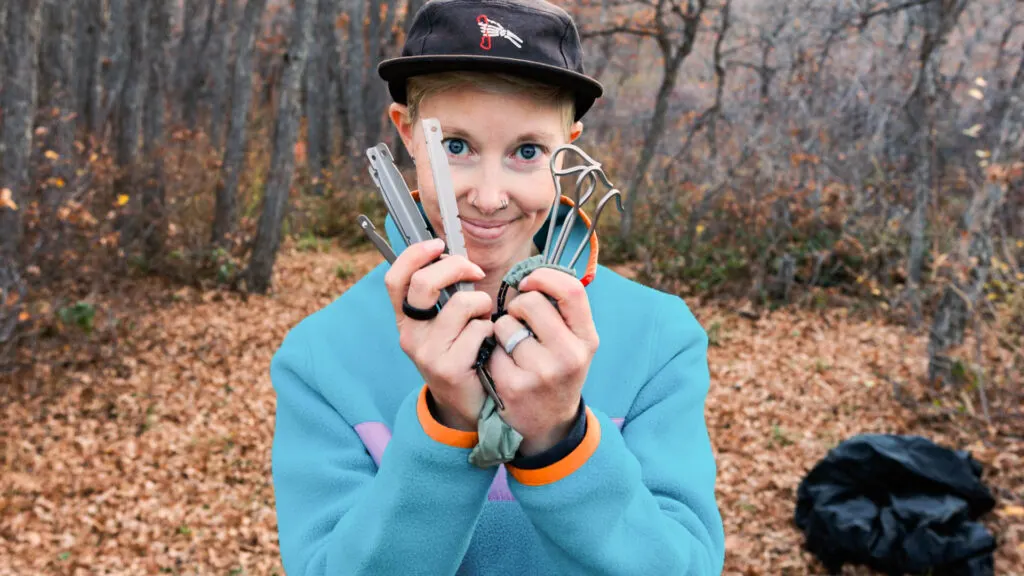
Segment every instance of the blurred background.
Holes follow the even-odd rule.
[[[391,100],[374,66],[396,54],[422,0],[1,0],[0,10],[0,574],[280,574],[269,462],[275,403],[267,372],[271,355],[290,326],[335,298],[381,260],[354,221],[361,212],[382,227],[385,208],[366,171],[365,148],[386,141],[412,184],[412,168],[384,111]],[[996,574],[1024,574],[1024,81],[1024,4],[1019,0],[583,0],[558,3],[575,16],[587,54],[587,69],[607,91],[588,115],[579,145],[597,160],[625,198],[624,213],[604,212],[599,230],[601,263],[646,284],[683,296],[709,333],[712,378],[706,416],[719,463],[718,495],[727,533],[727,574],[824,574],[793,521],[798,486],[809,469],[842,441],[862,432],[916,434],[976,458],[997,504],[980,519],[996,539]]]

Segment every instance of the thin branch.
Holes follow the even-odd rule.
[[[624,34],[645,37],[657,37],[657,32],[653,30],[640,28],[635,28],[628,26],[618,26],[611,28],[587,31],[580,33],[581,38],[585,39],[609,36],[620,34]]]

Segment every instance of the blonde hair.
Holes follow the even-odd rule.
[[[469,85],[488,92],[498,94],[526,94],[555,103],[559,107],[560,111],[564,136],[568,139],[574,121],[575,111],[575,99],[571,90],[510,74],[487,72],[454,71],[416,76],[407,79],[407,106],[410,119],[414,122],[418,120],[418,111],[423,99],[463,86]]]

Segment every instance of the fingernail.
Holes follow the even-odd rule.
[[[486,273],[479,266],[474,264],[474,267],[478,275],[482,276],[486,276]]]
[[[429,243],[429,249],[434,250],[442,249],[444,246],[444,240],[440,238],[434,238]]]
[[[525,289],[529,280],[529,276],[520,281],[519,285],[518,286],[518,290],[521,291]]]

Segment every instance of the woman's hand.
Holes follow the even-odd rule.
[[[542,268],[532,272],[520,287],[520,292],[507,306],[508,313],[495,322],[495,334],[499,343],[492,355],[488,366],[497,392],[506,405],[501,417],[524,437],[519,451],[527,456],[542,452],[555,445],[567,435],[577,415],[582,389],[594,354],[598,348],[599,340],[593,321],[586,291],[579,279],[557,270]],[[509,356],[504,349],[506,343],[526,322],[535,335],[520,342]],[[557,303],[557,309],[545,296],[551,296]]]
[[[492,308],[491,297],[484,291],[465,291],[454,293],[434,319],[418,320],[407,317],[402,310],[403,299],[416,308],[432,308],[437,303],[441,290],[460,281],[479,281],[485,277],[484,271],[463,256],[450,256],[432,264],[443,252],[444,242],[439,239],[412,244],[400,254],[385,275],[385,283],[396,314],[401,348],[412,360],[425,380],[434,401],[439,422],[450,428],[473,431],[486,394],[473,367],[484,339],[493,334],[494,325],[490,319]]]

